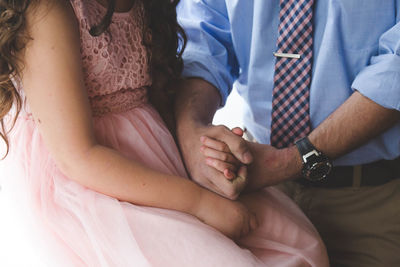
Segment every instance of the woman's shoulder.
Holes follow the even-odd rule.
[[[29,40],[25,48],[25,53],[22,54],[24,63],[27,67],[35,61],[45,61],[55,55],[60,58],[67,50],[70,53],[74,53],[73,58],[80,56],[80,36],[79,25],[76,19],[73,9],[68,1],[58,0],[40,0],[33,2],[27,11],[26,20],[27,33],[29,37]]]
[[[75,32],[79,28],[74,10],[69,1],[59,0],[40,0],[36,1],[32,1],[32,3],[29,7],[27,11],[26,17],[27,23],[27,29],[29,34],[36,33],[39,29],[44,28],[50,33],[57,31],[70,31]]]

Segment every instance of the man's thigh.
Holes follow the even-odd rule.
[[[389,183],[374,187],[352,187],[332,189],[305,187],[294,182],[287,183],[278,187],[292,198],[299,205],[315,226],[319,232],[327,247],[330,260],[332,266],[370,267],[389,266],[400,266],[400,178]]]

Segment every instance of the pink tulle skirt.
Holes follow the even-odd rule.
[[[0,266],[94,266],[231,266],[329,266],[325,248],[317,232],[309,221],[291,200],[275,188],[267,188],[251,195],[250,209],[256,212],[259,227],[244,238],[237,244],[214,229],[192,216],[175,211],[140,206],[120,201],[88,189],[65,177],[59,170],[50,156],[32,119],[27,115],[21,115],[11,135],[11,151],[9,156],[0,168],[2,180],[0,219],[4,223],[0,230],[3,256],[0,254]],[[116,149],[126,156],[162,172],[187,177],[177,148],[172,137],[156,111],[149,104],[126,112],[94,118],[95,131],[99,142],[104,145]]]

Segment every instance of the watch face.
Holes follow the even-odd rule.
[[[329,173],[332,167],[331,163],[329,162],[319,162],[315,163],[307,170],[305,175],[309,180],[314,181],[318,181],[324,179]]]

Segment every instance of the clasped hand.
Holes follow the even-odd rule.
[[[242,138],[244,131],[238,127],[231,130],[224,126],[217,126],[209,125],[200,130],[193,138],[198,138],[195,142],[195,146],[192,145],[191,152],[186,158],[187,167],[193,179],[201,185],[225,197],[233,200],[238,198],[241,192],[245,189],[248,191],[254,191],[268,185],[274,185],[291,178],[295,175],[299,163],[294,160],[296,156],[296,149],[291,148],[283,149],[277,149],[273,146],[246,141]]]
[[[231,148],[224,142],[209,136],[201,136],[200,139],[202,145],[199,149],[205,158],[205,163],[210,167],[220,172],[230,183],[231,190],[234,194],[230,198],[236,198],[245,187],[247,183],[247,164],[251,163],[252,159],[252,154],[248,150],[247,146],[242,138],[243,134],[243,130],[239,128],[234,128],[229,135],[232,133],[238,137],[231,136],[228,140],[232,146],[238,150],[233,150],[238,155],[238,158],[232,153]],[[217,126],[221,132],[227,132],[224,126]],[[242,161],[240,162],[239,157]]]
[[[251,195],[238,196],[243,190],[250,191],[257,190],[267,185],[276,184],[287,178],[287,173],[294,165],[288,149],[277,149],[269,145],[248,142],[242,138],[243,132],[239,127],[231,130],[224,126],[207,125],[200,127],[189,127],[181,133],[181,147],[186,166],[193,180],[202,186],[222,196],[211,201],[207,198],[203,203],[199,218],[228,236],[233,237],[239,237],[255,227],[255,215],[247,208],[246,201]]]
[[[234,129],[233,132],[224,126],[218,126],[208,125],[199,127],[188,127],[182,133],[180,137],[182,154],[188,171],[192,179],[200,185],[220,195],[232,200],[237,199],[240,193],[245,188],[247,177],[247,164],[251,163],[253,159],[245,141],[241,136],[244,132],[238,128]],[[239,175],[241,177],[235,178]]]

